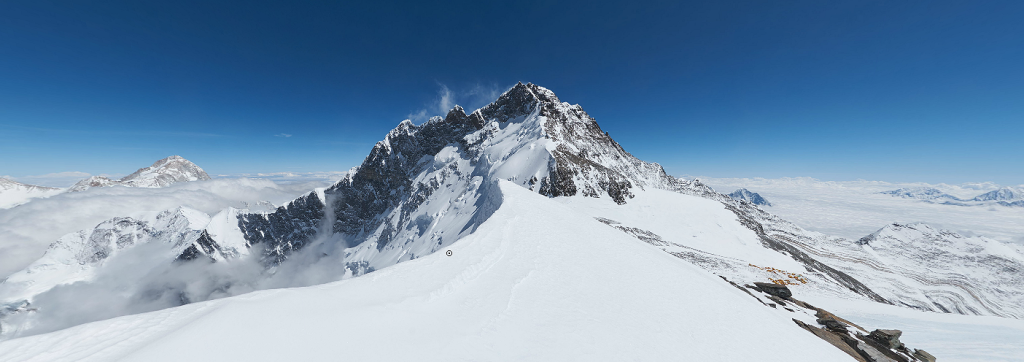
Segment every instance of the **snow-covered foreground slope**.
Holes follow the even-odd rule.
[[[55,195],[64,191],[62,189],[32,185],[21,183],[5,178],[0,177],[0,209],[8,209],[26,203],[35,198],[43,198]]]
[[[989,192],[998,192],[1002,189],[995,184],[934,185],[919,183],[894,183],[875,181],[824,181],[808,178],[786,178],[774,179],[752,178],[719,178],[699,177],[701,181],[720,191],[728,191],[743,187],[760,194],[772,202],[771,212],[810,230],[855,240],[874,232],[885,225],[893,223],[908,224],[918,222],[923,222],[937,228],[953,230],[968,236],[979,235],[1005,242],[1024,243],[1024,208],[1003,206],[998,204],[983,206],[966,206],[950,205],[913,198],[904,198],[882,193],[903,188],[917,190],[922,188],[931,189],[962,199],[970,199]]]
[[[360,277],[313,287],[266,291],[86,324],[57,332],[0,342],[0,355],[7,361],[45,361],[54,360],[113,361],[243,360],[248,361],[315,360],[544,360],[843,361],[850,357],[793,324],[790,312],[770,309],[715,276],[622,233],[612,231],[603,224],[562,204],[502,181],[503,205],[474,233],[448,247],[452,254],[435,253]]]

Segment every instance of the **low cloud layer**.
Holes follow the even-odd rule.
[[[880,193],[901,188],[914,188],[921,187],[934,188],[957,197],[968,199],[985,192],[999,189],[1000,185],[989,182],[966,183],[958,185],[918,183],[897,183],[878,181],[823,181],[807,177],[770,179],[760,178],[718,178],[682,176],[686,178],[698,178],[718,191],[728,193],[742,187],[758,193],[774,205],[766,210],[807,229],[855,240],[874,232],[886,225],[895,222],[904,223],[923,222],[932,226],[952,230],[965,235],[976,235],[1024,245],[1024,208],[993,205],[983,206],[964,206],[925,202],[921,200],[896,197]]]
[[[168,244],[157,241],[133,246],[106,261],[96,276],[87,282],[79,282],[59,286],[35,296],[32,301],[32,312],[20,312],[9,315],[3,322],[16,328],[16,332],[7,334],[4,338],[21,337],[54,331],[89,322],[168,308],[196,302],[227,297],[265,289],[308,286],[339,280],[345,277],[347,270],[344,261],[344,250],[349,244],[340,236],[331,235],[314,241],[310,246],[295,253],[287,261],[269,270],[255,258],[249,257],[217,262],[202,258],[186,262],[173,262],[167,253]],[[257,244],[251,251],[256,256],[262,252]]]
[[[114,217],[131,215],[143,212],[160,211],[182,206],[193,208],[212,215],[227,207],[243,208],[261,201],[268,201],[278,206],[317,187],[328,186],[328,181],[300,181],[289,183],[278,183],[263,179],[238,178],[180,183],[164,188],[134,188],[122,187],[94,188],[84,192],[66,193],[43,199],[36,199],[26,204],[9,209],[0,210],[0,279],[22,269],[41,256],[49,245],[65,234],[95,227],[99,223]]]

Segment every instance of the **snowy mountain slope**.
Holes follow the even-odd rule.
[[[93,176],[80,181],[68,189],[69,192],[79,192],[96,187],[102,187],[119,186],[152,188],[165,187],[178,182],[184,182],[206,180],[210,179],[209,175],[201,168],[193,163],[179,156],[171,156],[157,161],[151,166],[139,169],[133,173],[118,180],[114,180],[101,176]]]
[[[32,185],[30,185],[18,182],[5,178],[0,177],[0,209],[8,209],[25,203],[34,198],[49,197],[61,193],[63,189]]]
[[[654,245],[676,258],[743,284],[771,279],[792,284],[800,293],[920,307],[938,304],[951,311],[966,311],[972,297],[1000,308],[978,309],[982,313],[1015,316],[1012,294],[998,294],[998,286],[979,279],[965,288],[945,288],[942,293],[957,296],[936,301],[930,286],[894,282],[921,276],[945,277],[929,268],[981,275],[988,273],[984,264],[965,264],[960,261],[980,255],[973,250],[934,260],[935,265],[910,265],[907,270],[876,267],[892,260],[855,249],[855,242],[806,231],[745,201],[736,201],[698,181],[670,178],[658,165],[641,161],[621,149],[580,107],[560,102],[549,90],[530,84],[518,84],[489,105],[469,114],[457,106],[444,118],[436,117],[421,125],[403,122],[376,145],[361,166],[333,186],[310,192],[270,212],[225,211],[217,216],[179,255],[164,260],[177,266],[161,273],[180,273],[184,280],[152,280],[132,298],[144,298],[155,290],[164,304],[149,304],[147,311],[262,289],[312,285],[377,271],[366,278],[386,274],[396,264],[435,255],[459,240],[472,238],[505,202],[495,180],[505,180],[526,190],[563,201],[597,230]],[[48,330],[32,328],[54,318],[56,294],[88,293],[92,290],[119,290],[121,284],[105,287],[98,282],[93,286],[85,282],[44,295],[41,302],[28,298],[38,310],[21,312],[23,336]],[[65,318],[79,321],[96,320],[95,310],[77,309],[74,316],[62,309]],[[205,273],[212,264],[226,273],[211,275]],[[613,267],[632,273],[633,265],[617,264]],[[120,314],[138,313],[140,308],[125,308]],[[258,262],[262,269],[253,272],[250,262]],[[49,330],[67,326],[50,323]]]
[[[1008,187],[1005,187],[998,190],[991,191],[978,196],[972,199],[974,201],[1011,201],[1024,200],[1024,192],[1020,189]]]
[[[914,305],[914,308],[964,314],[983,314],[1024,318],[1024,290],[1020,290],[1024,282],[1024,254],[1019,247],[980,237],[965,237],[949,231],[935,229],[925,224],[918,223],[909,225],[891,224],[859,240],[863,253],[872,255],[887,268],[893,269],[900,278],[888,280],[893,286],[894,293],[913,291],[932,301],[931,305]],[[879,274],[865,273],[874,276]]]
[[[674,220],[698,220],[712,215],[713,206],[689,212],[675,209],[663,203],[688,204],[686,200],[674,200],[669,194],[643,198],[644,202],[615,209],[615,213],[591,213],[610,225],[660,247],[667,252],[718,274],[744,282],[751,282],[768,278],[798,284],[797,288],[811,287],[810,295],[842,295],[853,289],[857,295],[844,295],[848,299],[866,299],[918,309],[937,312],[1022,318],[1024,314],[1024,280],[1021,273],[1024,269],[1024,255],[1019,247],[980,237],[967,238],[952,232],[934,229],[924,224],[890,225],[873,235],[856,241],[810,232],[745,202],[739,202],[692,181],[688,186],[677,191],[717,201],[739,218],[740,224],[753,231],[762,243],[747,241],[741,246],[723,247],[729,238],[750,239],[740,231],[712,237],[709,245],[705,235],[665,230],[665,225],[687,225]],[[796,265],[749,255],[736,254],[738,250],[750,254],[759,246],[787,255],[800,263]],[[726,216],[704,222],[722,226],[730,222]]]
[[[779,239],[822,262],[855,277],[888,303],[924,310],[964,314],[991,315],[1018,318],[1024,317],[1024,289],[1019,270],[1024,270],[1023,255],[1018,247],[985,238],[967,238],[951,232],[936,230],[924,224],[915,224],[908,228],[903,225],[888,226],[875,235],[856,241],[806,231],[793,224],[766,213],[751,212],[752,219],[758,223],[768,237]],[[895,229],[907,229],[894,234]]]
[[[472,234],[447,247],[453,254],[435,253],[361,277],[308,288],[266,291],[82,325],[58,332],[0,342],[0,353],[9,361],[74,360],[170,361],[223,359],[252,361],[361,359],[366,360],[580,360],[821,361],[847,361],[850,357],[792,324],[792,312],[768,308],[718,278],[621,233],[611,233],[598,221],[506,181],[500,184],[502,206]]]
[[[738,200],[746,201],[751,203],[755,205],[766,206],[772,206],[770,202],[763,198],[760,194],[752,192],[744,188],[742,188],[737,190],[732,193],[728,194],[731,198]]]
[[[25,269],[4,279],[0,284],[0,303],[8,304],[15,303],[51,289],[58,285],[89,280],[107,259],[119,256],[123,251],[144,243],[159,242],[166,244],[164,259],[173,258],[194,242],[210,223],[210,217],[202,212],[184,207],[153,214],[130,217],[118,217],[102,222],[94,228],[65,235],[52,244],[42,257]]]

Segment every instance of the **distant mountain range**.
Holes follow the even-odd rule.
[[[938,203],[953,205],[968,206],[997,204],[1012,207],[1017,206],[1024,207],[1024,190],[1012,187],[1005,187],[984,193],[972,198],[964,199],[948,194],[936,188],[924,187],[918,187],[916,188],[901,188],[896,190],[880,192],[882,193],[896,197],[915,199]]]
[[[185,158],[175,155],[156,161],[153,165],[139,169],[133,173],[120,179],[113,180],[103,176],[93,176],[82,180],[70,187],[65,189],[24,184],[4,178],[0,178],[0,208],[9,208],[28,202],[33,198],[53,196],[65,192],[80,192],[97,187],[110,187],[115,186],[149,188],[165,187],[180,182],[209,180],[210,176],[201,168]]]

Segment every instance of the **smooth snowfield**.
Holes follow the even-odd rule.
[[[767,308],[718,278],[555,201],[504,181],[500,184],[505,203],[474,233],[450,246],[451,257],[442,251],[355,278],[308,288],[271,290],[82,325],[57,332],[0,342],[0,356],[4,361],[99,360],[157,361],[208,360],[278,361],[287,360],[533,360],[846,361],[850,357],[798,327],[791,320],[788,312]]]

